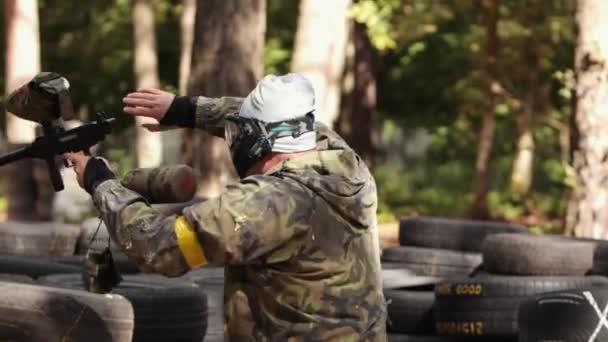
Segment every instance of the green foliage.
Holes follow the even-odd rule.
[[[354,20],[367,25],[372,44],[379,50],[392,49],[396,47],[397,43],[395,39],[394,29],[390,19],[394,16],[394,13],[401,4],[399,0],[363,0],[355,3],[352,7],[350,14]]]
[[[289,72],[289,65],[291,58],[295,37],[296,27],[298,16],[299,1],[291,1],[269,0],[267,4],[267,21],[266,42],[264,59],[265,65],[265,74],[283,74]]]
[[[465,0],[438,1],[418,0],[357,0],[349,14],[355,21],[366,24],[372,44],[378,51],[378,104],[376,112],[378,165],[373,171],[379,188],[379,221],[386,221],[414,213],[433,215],[464,216],[473,200],[475,160],[483,111],[489,108],[487,99],[485,2]],[[497,80],[503,91],[493,109],[496,120],[496,127],[491,167],[491,187],[488,199],[492,215],[513,221],[535,215],[534,232],[556,232],[564,212],[565,194],[572,185],[572,171],[568,165],[568,152],[564,136],[570,121],[575,80],[573,70],[575,0],[507,0],[500,2],[498,29],[500,51],[497,63]],[[121,114],[121,96],[133,89],[132,32],[129,1],[39,0],[43,69],[61,72],[71,81],[74,101],[82,119],[88,120],[92,112],[102,109]],[[298,18],[299,1],[268,0],[265,60],[265,73],[287,73],[289,69]],[[516,116],[529,99],[528,94],[534,94],[533,132],[536,146],[532,190],[524,199],[509,193],[509,182],[516,145]],[[176,89],[179,60],[179,16],[183,8],[179,0],[155,1],[157,13],[157,43],[161,84],[166,89]],[[119,124],[114,137],[106,144],[105,153],[123,175],[133,164],[133,154],[129,147],[133,123],[126,115],[118,115]],[[529,78],[532,73],[537,76],[536,86],[530,85]],[[4,53],[0,53],[0,62],[4,64]]]
[[[134,88],[130,2],[126,0],[116,0],[104,2],[85,2],[74,0],[40,2],[40,21],[42,61],[42,69],[55,71],[64,75],[70,80],[73,100],[83,120],[88,120],[91,113],[100,110],[110,111],[116,114],[122,114],[122,97]],[[181,8],[178,1],[156,1],[157,45],[161,85],[175,90],[177,82],[177,70],[179,62],[179,30],[178,21]],[[119,132],[132,125],[132,121],[125,115],[117,115]]]
[[[473,199],[474,169],[481,113],[487,106],[487,87],[485,82],[485,44],[486,34],[482,9],[475,2],[398,1],[399,6],[386,10],[394,1],[361,1],[354,13],[355,20],[367,23],[370,36],[378,34],[370,25],[382,15],[390,28],[383,32],[396,43],[383,56],[379,79],[378,109],[382,120],[391,120],[393,132],[384,137],[384,162],[373,171],[378,181],[381,215],[396,216],[417,213],[452,216],[465,214]],[[573,1],[534,1],[523,3],[519,1],[501,2],[498,30],[500,42],[500,56],[497,67],[499,81],[506,93],[495,106],[496,127],[491,167],[491,190],[488,198],[492,215],[511,220],[518,220],[533,213],[548,223],[537,227],[539,231],[556,230],[555,220],[564,214],[564,192],[568,187],[568,172],[559,129],[568,126],[574,80],[572,71],[573,41]],[[517,199],[508,191],[516,138],[515,117],[531,91],[539,93],[533,116],[533,126],[536,145],[532,193],[525,199]],[[391,137],[407,136],[421,127],[430,133],[430,144],[423,154],[412,157],[400,151],[409,139],[395,139]],[[538,52],[537,67],[531,64],[525,50],[532,38]],[[537,68],[538,88],[528,89],[528,78],[532,68]]]

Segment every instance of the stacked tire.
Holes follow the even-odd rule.
[[[55,341],[130,342],[133,334],[134,320],[133,308],[127,299],[119,295],[100,295],[79,291],[11,282],[0,281],[0,341],[25,341],[32,342]]]
[[[127,299],[119,295],[101,295],[67,289],[59,289],[38,285],[38,279],[53,274],[78,274],[80,270],[76,252],[81,230],[79,226],[49,222],[0,222],[0,340],[21,341],[46,341],[75,340],[128,342],[132,340],[134,324],[133,307]]]
[[[213,270],[210,278],[209,270],[193,272],[179,278],[166,278],[161,276],[141,274],[139,270],[115,245],[111,246],[115,262],[123,275],[123,282],[109,294],[103,295],[90,293],[83,290],[81,271],[84,257],[89,247],[101,251],[108,246],[108,233],[106,227],[96,218],[85,221],[81,227],[49,222],[22,223],[8,222],[0,223],[0,341],[100,341],[119,342],[142,341],[173,341],[194,342],[223,340],[222,298],[223,294],[223,271]],[[213,326],[209,326],[209,316],[213,317]]]
[[[517,320],[519,340],[525,342],[559,340],[577,342],[600,341],[608,340],[608,325],[605,320],[608,313],[608,281],[606,269],[607,244],[605,240],[578,239],[559,236],[548,236],[538,237],[522,242],[521,237],[514,236],[507,239],[512,245],[514,241],[524,249],[535,250],[523,252],[519,258],[511,256],[511,263],[528,263],[531,256],[542,252],[544,260],[524,267],[519,266],[501,270],[517,273],[540,273],[559,276],[552,279],[563,278],[563,274],[569,274],[569,278],[578,278],[580,283],[558,289],[553,288],[522,300],[519,307]],[[489,251],[497,242],[488,241],[487,246]],[[493,256],[489,254],[487,258],[491,260]]]
[[[555,311],[560,297],[565,302],[573,303],[565,299],[574,296],[573,293],[578,293],[580,298],[590,289],[608,288],[608,279],[600,276],[588,276],[593,267],[595,245],[591,242],[574,240],[559,236],[539,236],[513,233],[490,235],[485,238],[481,246],[483,265],[480,272],[471,277],[450,278],[436,286],[435,321],[437,333],[441,335],[463,338],[481,337],[490,340],[518,341],[518,335],[521,341],[587,341],[590,335],[585,331],[579,334],[579,329],[571,320],[576,316],[566,315],[571,322],[565,325],[570,335],[561,334],[549,316],[539,314],[547,309],[538,303],[551,303]],[[574,335],[587,338],[574,340],[566,337]]]
[[[207,329],[207,297],[196,284],[183,280],[166,278],[154,275],[125,275],[123,281],[111,292],[125,298],[133,305],[133,342],[161,342],[165,341],[188,342],[202,342]],[[39,283],[47,286],[79,290],[84,293],[84,286],[80,275],[70,274],[48,276],[39,279]]]
[[[448,279],[457,278],[466,278],[478,271],[482,264],[481,244],[488,235],[503,233],[524,233],[528,230],[523,226],[506,223],[427,217],[416,217],[412,218],[403,218],[400,223],[399,236],[400,246],[386,249],[382,256],[384,275],[397,269],[404,271],[401,282],[385,276],[384,283],[395,283],[390,289],[385,286],[385,295],[388,305],[388,323],[389,341],[452,341],[449,333],[444,336],[436,336],[442,326],[437,324],[437,308],[435,286]],[[420,279],[427,279],[426,286]]]

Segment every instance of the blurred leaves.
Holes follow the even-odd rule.
[[[393,220],[402,215],[416,214],[462,216],[472,200],[473,177],[481,114],[487,103],[484,76],[486,35],[482,1],[459,0],[443,1],[413,0],[357,0],[349,13],[353,19],[366,25],[373,46],[379,51],[377,63],[378,98],[376,143],[379,165],[373,170],[379,189],[379,221]],[[495,217],[518,221],[529,220],[537,232],[555,231],[564,209],[564,199],[572,183],[572,171],[568,165],[568,138],[574,86],[574,0],[506,0],[500,2],[498,33],[500,40],[497,82],[501,95],[494,107],[496,118],[496,138],[491,167],[492,183],[489,199],[492,213]],[[103,109],[121,114],[121,97],[133,88],[130,6],[128,0],[93,1],[63,0],[39,0],[43,69],[61,72],[71,81],[74,101],[83,119],[88,119],[94,111]],[[289,69],[298,18],[299,1],[267,0],[268,17],[265,54],[266,73],[287,73]],[[535,150],[532,192],[525,198],[517,198],[510,193],[508,182],[515,152],[516,116],[526,102],[527,94],[534,94],[533,123]],[[155,0],[157,15],[157,38],[161,83],[165,89],[176,89],[179,52],[179,18],[182,8],[180,0]],[[123,173],[131,167],[129,136],[132,121],[126,115],[118,115],[119,123],[115,138],[105,151]],[[528,85],[532,64],[537,65],[538,83],[533,90]]]
[[[350,14],[354,20],[367,26],[370,39],[374,47],[381,51],[395,48],[397,44],[395,37],[395,29],[391,20],[394,15],[396,10],[400,7],[402,1],[396,0],[362,0],[357,2],[352,6]]]
[[[472,198],[473,173],[481,112],[485,106],[484,61],[485,29],[478,2],[405,0],[398,3],[369,0],[359,11],[376,11],[376,18],[382,13],[390,25],[387,35],[397,43],[384,53],[379,78],[380,90],[378,97],[381,118],[396,123],[390,135],[399,139],[380,138],[385,165],[375,169],[381,201],[380,212],[390,212],[395,216],[417,213],[454,216],[463,215]],[[492,187],[489,197],[491,212],[495,217],[518,221],[530,215],[549,224],[540,230],[545,231],[557,228],[554,219],[561,217],[564,207],[564,197],[569,185],[567,154],[562,137],[569,125],[574,77],[572,70],[574,46],[574,1],[511,0],[501,2],[498,32],[501,42],[501,51],[497,67],[502,97],[495,107],[496,123],[495,149],[491,166]],[[516,141],[515,118],[530,91],[538,94],[532,122],[536,146],[532,193],[527,199],[516,199],[509,192],[509,181]],[[430,133],[430,143],[425,152],[417,156],[411,156],[404,152],[416,137],[412,132],[422,128]],[[537,55],[539,79],[537,89],[527,89],[531,64],[525,48],[533,36]],[[371,36],[375,34],[369,22],[373,15],[356,12],[355,19],[367,23]],[[391,10],[379,11],[384,5]]]
[[[291,58],[295,37],[296,28],[298,17],[299,1],[291,1],[269,0],[267,3],[267,19],[266,42],[264,58],[265,66],[265,73],[270,74],[283,74],[289,72],[289,65]]]

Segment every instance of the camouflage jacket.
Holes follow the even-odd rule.
[[[94,192],[94,201],[113,238],[130,258],[136,261],[146,271],[163,273],[168,276],[178,276],[197,266],[207,263],[226,265],[225,313],[230,340],[282,341],[289,340],[334,341],[385,341],[386,312],[380,277],[379,248],[375,220],[377,200],[375,183],[366,166],[338,135],[319,123],[317,129],[317,151],[283,162],[264,174],[249,176],[229,186],[217,197],[184,209],[183,216],[164,217],[150,207],[140,195],[123,187],[118,180],[109,180],[100,184]],[[213,98],[198,97],[196,122],[198,127],[220,135],[223,128],[223,116],[238,109],[241,98]]]

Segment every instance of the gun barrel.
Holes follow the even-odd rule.
[[[25,147],[23,147],[9,153],[0,156],[0,166],[28,157],[29,157],[28,153],[28,149]]]

